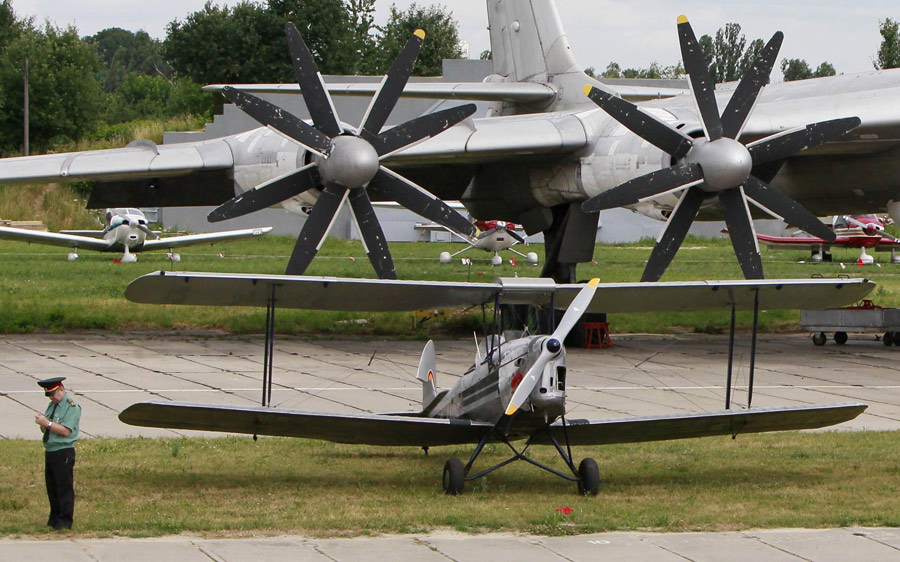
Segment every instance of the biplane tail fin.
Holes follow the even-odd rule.
[[[423,350],[420,360],[417,373],[417,379],[422,381],[423,393],[423,397],[422,401],[423,409],[428,407],[433,401],[437,394],[437,390],[435,376],[435,370],[436,366],[434,346],[433,341],[429,340]]]

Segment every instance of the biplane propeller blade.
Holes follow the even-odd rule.
[[[835,234],[806,209],[751,174],[754,166],[785,158],[800,151],[818,146],[847,133],[861,124],[860,118],[851,117],[818,122],[790,131],[775,134],[746,145],[737,140],[774,65],[783,39],[782,32],[775,33],[751,67],[744,75],[721,116],[716,102],[714,86],[694,33],[686,17],[678,16],[678,31],[682,55],[692,95],[696,104],[704,134],[701,138],[693,139],[642,111],[634,105],[591,86],[585,86],[585,94],[612,117],[641,138],[672,156],[672,166],[633,179],[586,200],[581,207],[588,213],[635,203],[667,193],[682,191],[680,200],[656,243],[642,277],[642,281],[658,281],[675,255],[700,208],[709,199],[718,197],[738,260],[746,279],[764,278],[763,268],[747,202],[752,202],[765,211],[829,242],[834,240]]]
[[[381,279],[396,279],[396,273],[383,231],[372,208],[370,193],[395,201],[417,214],[462,234],[472,236],[476,228],[459,213],[414,183],[382,166],[379,162],[390,153],[442,132],[472,115],[476,109],[472,103],[424,115],[382,132],[382,128],[399,99],[410,76],[425,36],[424,30],[415,30],[392,65],[368,108],[358,133],[342,126],[312,55],[296,27],[288,22],[286,31],[295,74],[312,121],[312,126],[281,108],[257,97],[229,87],[223,88],[223,95],[254,119],[292,139],[314,155],[310,164],[239,195],[213,210],[207,217],[210,222],[226,220],[267,208],[311,189],[317,189],[320,195],[299,235],[285,274],[300,275],[304,273],[321,246],[344,201],[348,200],[369,259]]]

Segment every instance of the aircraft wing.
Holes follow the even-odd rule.
[[[152,240],[148,239],[143,243],[142,251],[173,248],[204,244],[212,244],[226,240],[231,240],[256,237],[264,235],[271,231],[274,227],[263,227],[261,228],[255,228],[187,235],[162,237]]]
[[[305,309],[358,311],[402,311],[460,307],[491,303],[498,296],[501,304],[550,304],[551,298],[556,309],[565,309],[582,288],[582,284],[556,284],[551,279],[531,278],[501,278],[493,283],[474,283],[361,279],[302,276],[175,272],[159,271],[138,278],[127,286],[125,297],[134,302],[157,304],[179,304],[225,306],[267,306],[275,286],[279,307]],[[752,310],[758,294],[760,309],[818,309],[844,306],[858,301],[874,289],[875,284],[867,279],[809,279],[805,280],[760,280],[639,283],[611,283],[599,284],[587,311],[612,313],[713,310],[730,310],[733,303],[738,310]]]
[[[834,242],[827,242],[823,239],[816,237],[778,237],[758,234],[757,239],[768,247],[774,249],[799,249],[813,251],[817,251],[821,248],[827,250],[833,246],[843,247],[844,246],[849,246],[849,239],[845,237],[837,237]]]
[[[843,403],[839,404],[774,407],[727,410],[693,413],[604,420],[576,420],[568,419],[565,430],[572,445],[596,445],[667,440],[724,435],[821,428],[844,422],[855,418],[866,409],[867,405],[859,403]],[[556,421],[551,427],[556,438],[564,439],[563,425]],[[534,436],[531,442],[544,443],[545,437]]]
[[[0,239],[5,239],[50,245],[73,248],[89,249],[99,251],[108,251],[111,247],[111,243],[105,239],[86,236],[38,231],[17,228],[5,227],[0,227]]]
[[[529,104],[552,101],[558,92],[547,84],[531,82],[465,82],[461,83],[439,82],[408,82],[404,88],[402,97],[408,98],[520,103]],[[640,86],[629,86],[604,84],[605,88],[630,101],[640,101],[670,97],[688,92],[686,89]],[[221,92],[225,86],[251,93],[301,94],[300,86],[296,83],[271,83],[267,84],[214,84],[203,87],[205,91]],[[326,90],[333,96],[360,96],[373,97],[381,86],[379,81],[363,83],[325,83]]]
[[[140,426],[307,438],[343,443],[394,446],[432,446],[471,443],[478,443],[491,424],[466,420],[454,420],[413,416],[369,414],[343,414],[248,406],[216,405],[176,402],[153,402],[134,403],[119,414],[119,419],[126,424]]]
[[[63,181],[105,181],[167,177],[201,171],[225,170],[233,167],[234,162],[231,149],[225,140],[218,139],[204,142],[157,145],[149,141],[137,141],[124,148],[8,158],[0,160],[0,184],[44,183]]]

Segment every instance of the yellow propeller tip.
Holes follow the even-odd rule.
[[[591,288],[596,288],[599,283],[600,279],[598,278],[593,278],[587,283]]]
[[[514,414],[517,411],[518,407],[517,405],[510,403],[505,413],[506,416],[510,416]]]
[[[679,15],[677,19],[677,24],[683,24],[688,22],[688,20],[686,16],[684,15]]]
[[[425,31],[421,29],[417,29],[414,31],[414,35],[415,35],[421,39],[424,40],[425,36]]]
[[[589,96],[591,91],[593,88],[593,86],[589,84],[587,84],[583,87],[583,91],[586,96]]]

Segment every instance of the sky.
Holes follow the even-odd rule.
[[[881,0],[791,0],[719,1],[679,0],[557,0],[558,9],[576,58],[582,67],[594,67],[601,71],[613,60],[623,68],[646,68],[654,61],[666,67],[680,60],[675,21],[679,14],[687,14],[697,36],[712,35],[729,21],[739,23],[749,42],[757,37],[767,41],[775,31],[784,31],[785,38],[779,57],[805,59],[813,69],[824,61],[830,62],[839,73],[865,72],[873,68],[872,62],[881,40],[878,30],[879,20],[886,18],[900,19],[900,4]],[[164,40],[166,25],[173,20],[183,20],[190,13],[201,9],[207,0],[154,0],[150,2],[110,0],[11,0],[18,16],[35,16],[38,22],[49,20],[59,27],[74,25],[81,35],[90,35],[109,27],[119,27],[135,31],[142,29],[154,37]],[[485,0],[437,0],[449,9],[459,24],[461,38],[469,44],[470,57],[475,58],[489,46]],[[376,0],[376,24],[385,22],[392,2],[403,11],[411,0]],[[219,5],[234,5],[238,0],[212,0]],[[419,5],[433,3],[429,0],[418,0]]]

